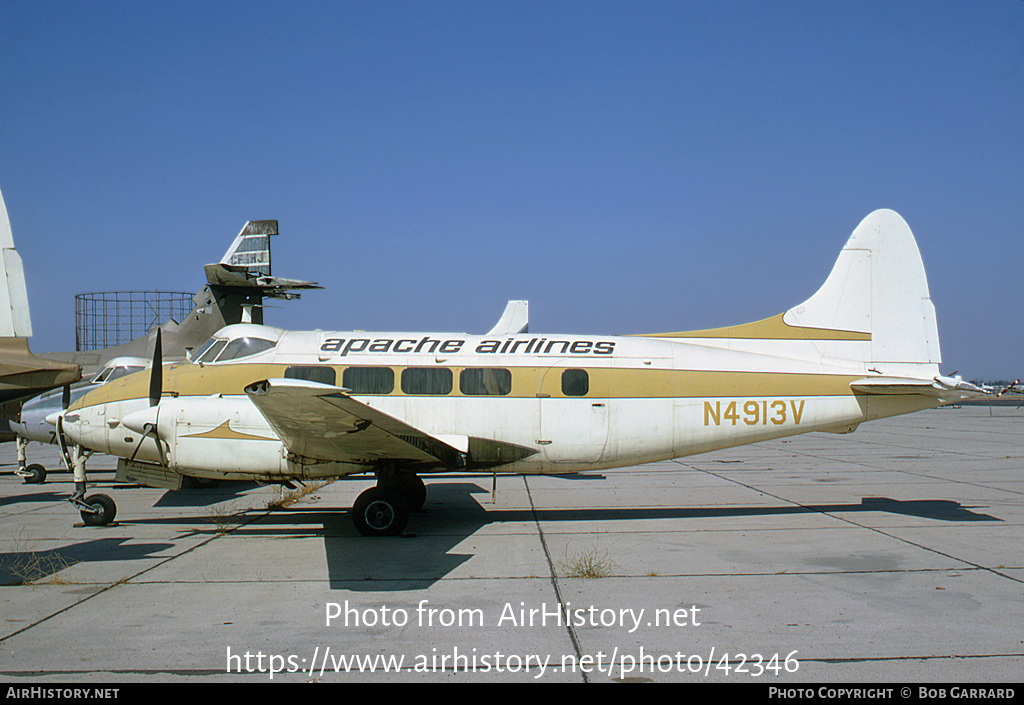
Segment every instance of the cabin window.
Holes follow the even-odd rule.
[[[286,369],[284,378],[299,379],[330,385],[335,385],[336,379],[336,372],[332,367],[322,366],[291,366]]]
[[[463,370],[460,374],[460,390],[463,395],[497,395],[501,396],[508,395],[511,390],[511,373],[508,369],[494,368],[472,368]]]
[[[344,370],[342,386],[355,394],[390,394],[394,389],[394,371],[387,367],[349,367]]]
[[[247,337],[241,337],[233,340],[225,347],[218,359],[219,362],[247,357],[267,350],[275,347],[276,343],[273,341],[264,339]]]
[[[589,390],[589,376],[586,370],[578,369],[568,369],[562,372],[561,384],[562,392],[565,396],[584,396],[588,394]]]
[[[402,391],[407,394],[424,395],[447,395],[453,390],[453,375],[451,370],[447,368],[407,368],[402,371],[401,382]]]

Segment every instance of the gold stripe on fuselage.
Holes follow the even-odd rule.
[[[531,397],[623,399],[632,398],[674,398],[838,396],[855,394],[849,384],[863,375],[735,371],[682,370],[591,366],[582,358],[577,366],[562,361],[556,366],[520,366],[495,364],[487,366],[511,370],[512,380],[511,392],[506,395],[467,395],[460,392],[458,379],[461,370],[485,367],[481,365],[434,365],[430,367],[452,369],[454,382],[453,390],[447,395],[412,395],[402,392],[399,380],[403,369],[424,365],[368,365],[391,368],[395,373],[395,389],[387,395],[356,394],[356,396],[392,396],[457,397],[486,399]],[[263,379],[284,377],[288,364],[234,364],[198,366],[193,364],[176,365],[164,370],[163,392],[165,396],[202,397],[214,395],[240,396],[247,385]],[[116,380],[99,388],[72,405],[72,409],[107,403],[147,397],[149,390],[149,371]],[[566,397],[561,388],[561,370],[582,369],[589,373],[589,393],[583,397]],[[334,369],[339,387],[346,367],[367,367],[366,363],[355,365],[318,365]],[[303,362],[296,362],[303,367],[313,366]]]
[[[746,339],[781,340],[822,340],[871,341],[871,332],[863,332],[793,326],[788,324],[783,320],[784,314],[777,315],[760,321],[735,326],[694,331],[654,334],[646,334],[641,337],[669,338]]]

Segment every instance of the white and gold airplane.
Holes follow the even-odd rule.
[[[85,496],[85,459],[93,450],[120,456],[118,478],[163,487],[179,487],[183,476],[284,482],[374,472],[378,483],[358,496],[351,513],[357,530],[366,535],[399,534],[426,497],[420,474],[455,471],[531,474],[573,473],[646,463],[813,431],[852,432],[862,422],[930,408],[987,392],[961,380],[941,376],[937,325],[922,261],[910,228],[896,212],[879,209],[854,230],[825,283],[809,300],[777,316],[750,324],[702,331],[624,337],[532,334],[513,330],[481,336],[441,333],[294,332],[246,323],[225,327],[183,363],[131,375],[91,392],[52,418],[76,474],[76,502],[87,525],[108,523],[116,509],[106,495]]]

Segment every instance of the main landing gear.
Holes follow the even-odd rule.
[[[352,508],[352,519],[356,529],[364,536],[389,536],[400,535],[407,524],[410,512],[419,511],[426,500],[426,488],[424,483],[414,472],[389,469],[383,469],[377,472],[377,485],[366,490],[359,495]]]

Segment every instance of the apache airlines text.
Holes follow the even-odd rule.
[[[428,353],[455,354],[461,352],[467,341],[463,339],[453,339],[441,340],[425,336],[419,339],[399,339],[383,338],[373,339],[353,338],[349,339],[337,338],[327,338],[320,348],[321,352],[338,354],[343,357],[351,353]],[[545,338],[511,339],[503,340],[483,340],[476,345],[475,354],[537,354],[610,355],[614,353],[615,341],[563,340],[549,340]]]

